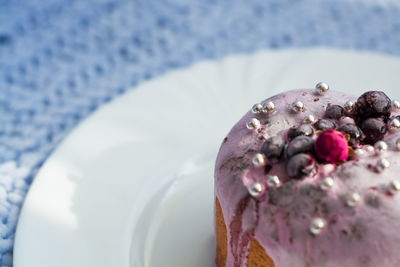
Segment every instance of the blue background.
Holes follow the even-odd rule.
[[[219,58],[229,54],[253,52],[259,49],[278,49],[296,47],[322,46],[389,54],[400,56],[400,1],[392,0],[263,0],[210,0],[206,1],[162,0],[144,1],[44,0],[29,1],[13,0],[0,0],[0,266],[11,266],[14,235],[21,205],[38,169],[57,145],[75,125],[100,106],[140,83],[173,69],[186,66],[203,59]]]

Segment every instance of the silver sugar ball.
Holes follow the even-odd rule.
[[[376,170],[379,172],[381,172],[386,169],[390,167],[390,162],[386,159],[382,158],[378,160],[376,166]]]
[[[258,197],[262,195],[264,191],[264,187],[261,183],[255,182],[248,187],[248,191],[250,195],[254,197]]]
[[[258,119],[254,118],[251,119],[247,122],[246,127],[250,130],[257,130],[261,125],[260,121]]]
[[[396,100],[392,100],[392,107],[397,110],[399,110],[400,108],[400,101]]]
[[[354,150],[354,153],[356,157],[361,157],[365,155],[365,151],[362,149],[357,148],[357,149]]]
[[[262,112],[263,108],[263,106],[259,103],[255,104],[254,104],[252,108],[252,113],[257,114]]]
[[[400,128],[400,120],[396,118],[392,118],[394,119],[390,120],[389,127],[390,130],[395,131],[399,130]]]
[[[315,122],[315,117],[311,114],[307,115],[304,119],[304,122],[307,123],[309,123],[310,124]]]
[[[273,102],[271,101],[267,101],[269,102],[264,103],[262,107],[263,107],[263,112],[269,113],[270,114],[274,112],[275,110],[275,106]]]
[[[380,154],[388,150],[388,146],[386,142],[383,141],[379,141],[374,144],[375,150],[378,154]]]
[[[320,188],[325,191],[329,190],[334,185],[334,181],[332,177],[327,177],[323,178],[323,179],[320,184]]]
[[[311,229],[309,229],[312,234],[316,235],[320,234],[325,227],[325,221],[321,218],[314,218],[311,223],[310,228]]]
[[[266,165],[266,158],[264,154],[258,153],[253,156],[252,161],[253,165],[257,167],[261,167]]]
[[[351,113],[353,112],[355,107],[355,103],[351,101],[347,101],[344,105],[344,108],[346,112]]]
[[[353,192],[351,193],[347,196],[346,201],[347,205],[351,207],[357,206],[360,202],[361,201],[361,197],[357,192]]]
[[[292,103],[291,106],[291,110],[296,113],[300,112],[304,109],[304,105],[303,102],[299,101],[296,101]]]
[[[375,151],[375,148],[373,146],[369,145],[365,145],[364,148],[364,149],[367,153],[371,153]]]
[[[270,176],[269,176],[267,180],[267,184],[270,188],[279,187],[281,184],[281,182],[278,176],[272,175]]]
[[[315,87],[318,94],[320,95],[324,95],[329,89],[329,85],[327,83],[323,82],[319,82]]]
[[[392,195],[397,193],[400,192],[400,181],[396,180],[392,180],[389,184],[388,189],[389,193],[392,194]]]

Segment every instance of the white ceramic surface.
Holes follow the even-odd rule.
[[[313,87],[320,80],[328,81],[333,89],[351,92],[357,95],[368,89],[383,89],[392,97],[400,97],[400,59],[379,55],[322,49],[304,50],[265,51],[249,55],[231,56],[219,61],[202,62],[183,70],[174,71],[164,76],[143,84],[101,108],[77,127],[63,142],[47,161],[38,174],[28,194],[19,220],[14,250],[14,267],[88,267],[92,266],[145,267],[197,267],[212,266],[214,255],[213,226],[213,165],[220,143],[233,124],[256,102],[288,89]]]

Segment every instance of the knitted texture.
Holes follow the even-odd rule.
[[[0,266],[12,266],[12,253],[15,230],[22,203],[38,169],[57,145],[74,126],[100,106],[141,82],[179,67],[183,67],[203,59],[214,59],[235,53],[247,53],[262,49],[320,46],[371,51],[400,56],[400,2],[395,0],[234,0],[200,0],[196,1],[180,0],[114,0],[29,0],[0,0]]]

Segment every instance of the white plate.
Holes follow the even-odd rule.
[[[203,62],[187,69],[172,72],[164,76],[143,84],[95,112],[92,116],[79,125],[64,141],[46,162],[38,174],[25,201],[18,225],[14,251],[14,263],[16,267],[110,266],[127,267],[197,267],[212,266],[214,257],[213,224],[213,172],[214,160],[221,141],[234,123],[256,102],[287,89],[312,87],[320,80],[328,81],[333,89],[348,91],[357,95],[368,89],[384,89],[392,97],[399,97],[400,71],[400,59],[378,55],[322,49],[312,50],[267,51],[249,55],[232,56],[219,61]]]

